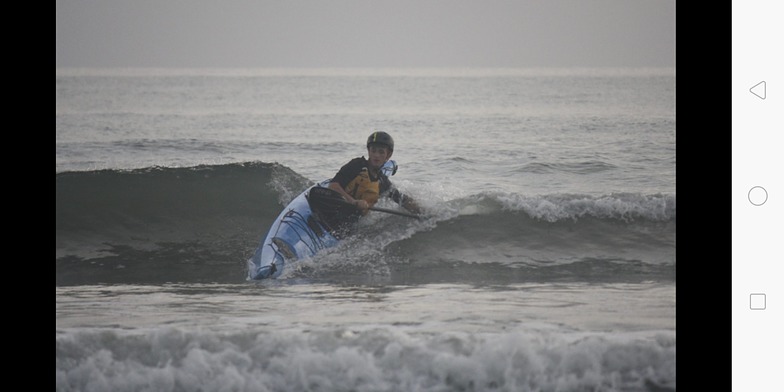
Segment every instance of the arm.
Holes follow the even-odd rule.
[[[390,181],[390,188],[388,192],[388,196],[394,201],[410,212],[416,214],[420,214],[423,212],[421,207],[416,202],[413,198],[402,193],[395,187],[391,185]]]
[[[355,199],[347,193],[341,184],[333,181],[329,183],[329,188],[337,192],[343,196],[344,200],[352,204],[360,210],[363,215],[366,215],[369,211],[369,207],[368,203],[364,200],[359,200]]]
[[[415,214],[420,215],[423,213],[422,209],[413,199],[409,197],[405,197],[402,206],[409,211]]]
[[[402,199],[400,205],[410,212],[414,213],[415,214],[420,215],[422,214],[422,210],[420,206],[414,201],[414,199],[405,195],[402,195]]]
[[[364,159],[360,158],[355,158],[343,166],[333,178],[329,184],[329,188],[339,193],[347,202],[352,204],[359,209],[362,213],[364,215],[368,213],[369,206],[366,201],[354,199],[345,189],[343,183],[348,184],[351,178],[355,176],[357,172],[361,169]]]
[[[334,182],[330,182],[328,187],[333,190],[339,193],[344,199],[346,201],[356,206],[358,202],[363,200],[358,200],[353,198],[352,196],[348,194],[340,183],[336,182],[332,181]]]
[[[339,193],[347,202],[354,203],[355,201],[345,190],[341,184],[333,181],[329,183],[328,187],[333,190]]]

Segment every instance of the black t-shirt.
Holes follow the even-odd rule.
[[[341,168],[331,180],[341,185],[347,193],[356,199],[364,199],[372,206],[379,197],[388,197],[399,203],[405,198],[393,185],[387,176],[382,173],[370,174],[368,162],[363,156],[351,160]],[[341,238],[353,231],[354,226],[362,216],[358,209],[352,206],[321,206],[313,209],[322,222],[326,224],[335,237]]]

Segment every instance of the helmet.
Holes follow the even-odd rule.
[[[392,152],[394,149],[394,141],[392,137],[388,133],[384,132],[373,132],[368,138],[367,143],[367,147],[370,147],[371,144],[379,144],[387,146]]]

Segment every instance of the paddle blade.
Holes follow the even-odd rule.
[[[385,176],[390,177],[394,175],[397,171],[398,170],[398,166],[395,160],[389,160],[381,167],[381,171]]]

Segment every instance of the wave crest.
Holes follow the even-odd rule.
[[[97,282],[156,282],[177,281],[206,282],[243,280],[245,263],[285,205],[313,182],[294,171],[276,163],[252,162],[179,168],[154,167],[131,170],[108,170],[56,173],[56,279],[58,285]],[[324,256],[334,274],[344,277],[347,271],[368,271],[386,276],[411,272],[410,264],[425,269],[427,279],[451,276],[462,281],[463,275],[451,273],[455,265],[480,265],[479,274],[508,274],[507,268],[561,266],[577,262],[600,270],[597,276],[592,270],[576,269],[579,274],[592,274],[600,280],[615,273],[619,261],[632,276],[648,275],[647,266],[669,266],[653,275],[671,277],[675,259],[676,195],[649,195],[625,193],[597,196],[571,194],[531,195],[486,192],[438,202],[439,195],[421,199],[431,219],[420,221],[375,212],[364,219],[363,237],[346,244],[345,251]],[[543,278],[576,271],[560,270]],[[319,272],[318,259],[311,264]],[[364,249],[387,249],[384,253]],[[397,208],[391,201],[388,207]]]
[[[658,222],[674,221],[676,217],[676,197],[672,195],[657,194],[651,195],[628,193],[621,193],[602,196],[594,196],[574,194],[561,194],[533,196],[505,193],[483,193],[452,201],[452,207],[460,215],[485,214],[502,211],[516,213],[523,213],[534,219],[549,222],[568,220],[575,221],[582,218],[593,218],[631,222],[637,220],[644,220]]]

